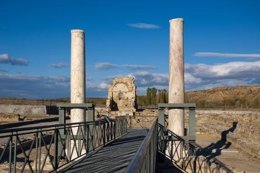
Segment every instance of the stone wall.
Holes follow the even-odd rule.
[[[54,114],[58,114],[58,110],[56,106],[52,106],[38,105],[18,105],[4,104],[0,104],[0,113],[7,114],[12,114],[29,115],[39,115]]]
[[[113,84],[109,86],[108,91],[108,97],[106,101],[106,107],[108,111],[118,111],[118,114],[123,115],[133,115],[133,114],[136,110],[136,89],[135,82],[133,77],[118,77],[120,78],[115,78],[112,83]]]

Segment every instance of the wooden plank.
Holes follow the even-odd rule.
[[[89,157],[86,157],[81,160],[76,164],[69,167],[65,169],[61,170],[61,172],[75,173],[82,172],[94,173],[113,172],[124,172],[128,165],[130,163],[134,156],[144,139],[147,134],[147,130],[145,129],[138,129],[134,130],[129,130],[127,134],[120,138],[112,142],[106,146],[101,149],[97,152]]]

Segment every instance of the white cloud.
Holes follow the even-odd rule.
[[[158,73],[150,73],[146,71],[144,71],[140,72],[132,73],[131,75],[135,77],[136,83],[139,86],[144,87],[161,86],[167,86],[168,84],[168,74]]]
[[[195,84],[193,83],[197,84],[203,81],[201,80],[203,79],[193,76],[193,75],[189,73],[185,73],[185,77],[184,77],[186,85],[187,84]]]
[[[226,86],[250,85],[259,85],[260,83],[260,61],[257,61],[253,62],[230,62],[226,63],[209,65],[207,64],[187,64],[186,67],[186,74],[189,74],[193,76],[186,75],[186,80],[185,78],[186,85],[188,90],[193,89],[191,90],[202,89],[207,89],[215,87]]]
[[[0,63],[4,64],[19,65],[24,66],[26,66],[30,63],[25,59],[23,59],[19,58],[21,59],[12,58],[10,55],[6,54],[0,54]]]
[[[195,76],[204,77],[236,77],[247,76],[250,74],[254,76],[259,74],[260,70],[260,61],[257,61],[253,62],[231,62],[220,64],[209,65],[205,64],[200,64],[188,65],[186,69],[189,73]]]
[[[63,68],[67,67],[67,65],[63,63],[58,63],[54,64],[50,64],[50,67],[57,68]]]
[[[105,82],[101,82],[98,86],[99,89],[107,89],[109,85],[110,84],[108,84]]]
[[[99,70],[106,70],[116,68],[118,67],[118,65],[110,63],[105,62],[103,63],[99,63],[95,64],[95,68]]]
[[[133,65],[127,64],[125,65],[121,65],[124,67],[134,70],[151,70],[156,69],[156,67],[148,65]]]
[[[54,98],[65,97],[69,96],[69,92],[70,80],[68,77],[64,76],[39,76],[23,74],[10,73],[4,72],[0,72],[0,96],[3,97],[14,97],[19,98],[23,97],[32,98]]]
[[[161,27],[159,25],[147,23],[130,23],[132,24],[127,24],[128,26],[139,29],[158,29]]]
[[[236,53],[228,53],[212,52],[197,52],[193,55],[199,57],[215,57],[230,58],[260,58],[260,54],[252,54]]]

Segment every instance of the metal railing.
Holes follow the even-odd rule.
[[[92,122],[76,123],[71,123],[67,124],[42,126],[33,127],[19,128],[7,130],[0,130],[0,140],[4,147],[0,149],[0,169],[9,172],[33,172],[54,171],[72,161],[91,152],[103,147],[106,144],[126,133],[126,123],[127,121],[125,116],[109,122],[104,119]],[[76,134],[73,129],[77,129]]]
[[[195,111],[196,105],[193,103],[171,103],[165,104],[167,103],[160,103],[162,104],[158,104],[158,112],[159,124],[163,125],[165,128],[166,129],[167,129],[168,123],[167,118],[168,120],[168,115],[165,114],[165,109],[171,110],[172,109],[188,109],[188,127],[184,129],[187,129],[187,132],[185,136],[182,136],[182,139],[183,138],[190,141],[194,141],[196,140],[195,136],[196,128],[195,130],[196,124]]]
[[[153,124],[147,135],[139,148],[134,157],[127,168],[125,172],[130,173],[154,173],[155,171],[156,162],[157,150],[157,132],[158,132],[157,128],[158,124],[158,119],[154,120]]]
[[[220,161],[214,158],[210,159],[210,160],[200,155],[198,151],[201,151],[201,147],[195,143],[195,104],[159,104],[158,109],[159,107],[159,114],[158,137],[158,152],[159,152],[172,161],[174,165],[184,171],[194,173],[198,172],[205,173],[209,172],[212,173],[231,173],[232,171],[228,168]],[[187,136],[182,137],[177,135],[171,131],[167,129],[167,120],[168,116],[164,114],[163,108],[172,109],[182,109],[189,108],[189,124]]]

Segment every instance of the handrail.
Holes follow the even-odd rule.
[[[53,117],[51,118],[45,118],[33,120],[27,121],[16,122],[3,124],[0,125],[0,130],[14,128],[18,128],[16,127],[27,125],[36,124],[44,122],[58,122],[59,118],[57,117]]]
[[[187,136],[181,136],[187,140],[191,141],[195,141],[196,139],[196,134],[195,136],[196,130],[196,123],[195,112],[196,104],[194,103],[159,103],[158,106],[158,112],[159,124],[161,124],[166,130],[168,122],[166,120],[168,117],[169,116],[164,114],[164,109],[168,108],[167,109],[169,110],[174,109],[188,109],[189,111],[188,115],[189,119],[188,124],[188,133],[185,135]]]
[[[91,103],[84,103],[80,104],[76,103],[60,103],[56,105],[58,106],[56,107],[63,108],[69,108],[73,109],[76,108],[80,108],[84,109],[87,108],[91,108],[95,107],[95,105]]]
[[[158,104],[159,123],[158,128],[158,152],[159,152],[167,157],[176,165],[185,171],[192,172],[200,172],[207,171],[212,172],[216,171],[232,172],[229,168],[226,167],[223,163],[216,159],[209,160],[205,157],[199,156],[197,150],[202,149],[195,142],[195,129],[196,125],[195,112],[196,105],[193,103],[170,103],[166,104]],[[165,108],[169,109],[189,109],[189,119],[188,136],[178,136],[173,132],[167,129],[167,120],[168,116],[163,113]]]
[[[9,166],[6,170],[10,172],[15,172],[19,170],[19,172],[32,172],[55,171],[70,162],[93,151],[96,151],[104,146],[108,143],[118,138],[127,132],[127,121],[125,117],[123,117],[109,122],[104,119],[93,122],[74,123],[70,123],[65,126],[61,124],[21,128],[1,130],[0,133],[0,142],[6,141],[4,148],[0,148],[0,169],[2,169],[3,163],[6,162]]]
[[[155,119],[152,126],[135,155],[134,157],[127,168],[125,172],[130,173],[139,173],[146,172],[151,173],[155,172],[156,159],[157,145],[157,131],[158,119]]]
[[[196,104],[194,103],[159,103],[158,106],[159,109],[164,108],[174,109],[179,108],[196,108]]]
[[[164,134],[168,136],[159,136],[158,151],[159,152],[164,155],[168,158],[173,161],[173,163],[185,171],[192,172],[201,172],[205,171],[212,172],[220,172],[231,173],[233,172],[220,161],[215,158],[208,160],[208,159],[204,157],[199,155],[198,152],[201,148],[199,145],[194,142],[188,141],[177,135],[171,131],[169,130],[164,131],[163,125],[159,124],[159,134]],[[174,138],[169,138],[169,136],[174,136]]]
[[[24,131],[34,131],[32,130],[38,131],[40,129],[45,130],[43,129],[50,130],[51,128],[56,129],[64,128],[64,125],[62,124],[53,124],[51,125],[45,125],[30,127],[22,127],[10,129],[0,129],[0,134],[5,133],[12,133],[16,132],[19,134],[23,134],[28,133]],[[105,122],[105,120],[104,119],[100,119],[92,122],[82,122],[70,123],[66,123],[66,127],[68,124],[69,126],[78,125],[95,124],[99,123],[100,122]],[[0,136],[0,137],[4,137],[5,136]],[[18,133],[19,131],[20,133]]]

